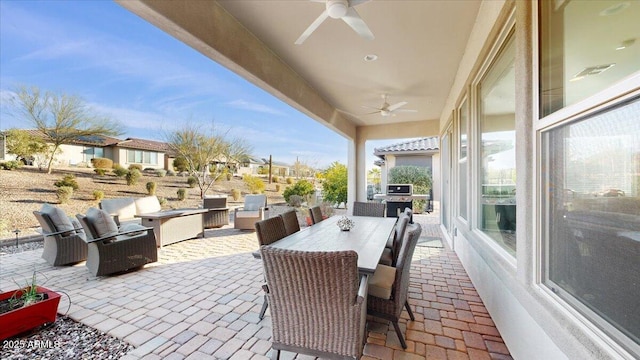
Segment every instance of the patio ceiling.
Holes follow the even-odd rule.
[[[302,33],[325,9],[325,4],[311,1],[177,1],[155,0],[125,1],[119,0],[120,4],[279,98],[347,137],[355,138],[357,127],[377,126],[403,128],[397,124],[408,122],[419,122],[432,133],[413,134],[414,136],[437,135],[438,123],[480,6],[480,1],[369,1],[355,8],[375,36],[374,40],[363,39],[342,21],[328,18],[300,45],[293,44]],[[416,109],[415,113],[400,113],[390,117],[367,113],[376,111],[365,107],[381,107],[383,94],[388,94],[388,104],[407,101],[406,109]],[[377,54],[377,61],[367,62],[363,59],[368,54]],[[433,126],[425,127],[424,121],[431,121]]]

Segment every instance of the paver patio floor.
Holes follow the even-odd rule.
[[[255,233],[235,230],[229,226],[219,229],[207,230],[205,239],[188,240],[165,247],[159,251],[159,262],[150,264],[139,270],[115,276],[94,278],[82,263],[66,267],[51,267],[41,257],[42,249],[2,256],[0,266],[0,289],[15,288],[14,281],[29,279],[34,269],[47,278],[45,286],[66,292],[72,298],[68,314],[71,318],[121,339],[137,347],[122,359],[267,359],[270,355],[271,325],[269,311],[262,321],[257,317],[263,300],[261,286],[263,279],[261,263],[250,254],[259,247]],[[403,351],[391,324],[370,319],[363,359],[468,359],[511,359],[509,352],[456,255],[450,249],[418,245],[412,261],[409,301],[417,321],[409,321],[405,310],[400,326],[406,336],[408,348]],[[439,231],[433,215],[415,215],[415,220],[423,225],[423,236],[438,237]],[[313,359],[307,356],[284,353],[283,359]],[[58,311],[64,313],[70,303],[63,297]]]

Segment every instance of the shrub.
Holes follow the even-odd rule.
[[[195,187],[198,183],[198,179],[195,177],[191,176],[187,178],[187,183],[190,188],[195,188]]]
[[[1,167],[5,170],[14,170],[22,166],[22,164],[20,161],[12,160],[13,161],[8,161],[1,163],[0,164]]]
[[[107,169],[101,168],[97,168],[95,169],[94,170],[94,171],[97,175],[102,176],[106,175]]]
[[[64,204],[68,202],[72,195],[74,190],[74,188],[70,186],[59,186],[57,190],[56,189],[56,194],[59,201],[59,203]]]
[[[146,188],[149,196],[150,195],[155,195],[157,185],[156,182],[151,181],[146,183]]]
[[[115,165],[112,171],[116,176],[121,178],[126,176],[128,172],[129,171],[125,168],[119,165]]]
[[[130,164],[128,168],[129,170],[136,169],[140,172],[142,172],[143,168],[141,164]]]
[[[98,157],[96,158],[92,158],[91,161],[92,166],[97,169],[111,169],[113,166],[113,162],[111,159]]]
[[[103,199],[104,197],[104,192],[101,190],[94,190],[93,193],[93,197],[95,201],[99,201]]]
[[[172,170],[168,170],[166,173],[167,176],[176,176],[176,172]]]
[[[157,169],[156,168],[155,173],[158,177],[165,177],[167,173],[167,171],[163,169]]]
[[[231,195],[234,201],[239,201],[241,197],[241,191],[238,189],[232,189],[231,191]]]
[[[146,167],[148,168],[144,168],[143,172],[148,173],[155,173],[155,170],[157,169],[150,167]]]
[[[173,160],[173,167],[175,171],[180,172],[187,171],[189,167],[188,161],[183,157],[179,157]]]
[[[186,189],[185,189],[182,188],[177,190],[177,196],[178,200],[182,201],[185,200],[186,196]]]
[[[162,207],[166,206],[168,202],[166,198],[162,197],[158,197],[158,200],[161,206]]]
[[[66,174],[62,179],[55,182],[54,185],[55,186],[59,188],[61,187],[68,186],[72,188],[74,190],[78,190],[79,186],[76,180],[74,175],[70,174]]]
[[[275,189],[276,192],[280,192],[281,188],[281,185],[280,184],[276,184]]]
[[[128,171],[126,175],[126,179],[127,185],[131,186],[137,184],[137,183],[141,176],[142,176],[140,171],[138,169],[134,168]]]
[[[302,201],[303,199],[301,196],[297,195],[291,195],[289,198],[288,204],[291,206],[295,207],[299,207],[302,205]]]
[[[313,184],[306,180],[300,180],[295,184],[286,188],[283,193],[284,198],[287,203],[289,203],[289,199],[291,195],[297,195],[303,197],[314,193],[315,191]]]
[[[246,175],[242,178],[252,194],[256,194],[263,193],[265,189],[265,185],[261,178],[255,177],[250,175]]]
[[[231,181],[231,180],[233,176],[231,173],[227,173],[226,175],[226,179],[227,181]]]
[[[272,181],[276,183],[280,182],[279,181],[279,177],[277,175],[273,175],[275,176],[272,176]]]
[[[286,178],[286,183],[289,185],[293,184],[293,178],[289,177]]]

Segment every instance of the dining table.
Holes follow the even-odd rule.
[[[397,218],[391,218],[360,216],[349,216],[348,218],[353,221],[354,227],[345,232],[338,227],[337,223],[343,216],[333,216],[285,237],[269,245],[283,249],[309,251],[337,251],[354,250],[358,256],[358,270],[363,275],[372,275],[375,271],[388,239],[392,236]]]

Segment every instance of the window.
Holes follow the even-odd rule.
[[[640,284],[640,97],[609,110],[551,130],[543,135],[544,162],[548,174],[544,181],[544,216],[546,227],[545,281],[549,287],[562,297],[593,318],[606,330],[612,328],[640,344],[640,304],[638,291]]]
[[[512,33],[507,39],[495,60],[479,83],[479,127],[480,149],[479,153],[480,205],[478,228],[511,254],[515,256],[516,246],[516,219],[515,182],[516,178],[515,155],[515,87],[514,66],[515,52],[514,37]]]
[[[469,109],[467,100],[465,99],[459,110],[459,123],[458,130],[459,128],[458,153],[458,183],[459,187],[458,191],[459,205],[459,216],[467,220],[467,191],[468,179],[467,175],[468,163],[468,136],[467,138],[469,120],[468,117]]]
[[[154,152],[138,150],[127,150],[127,162],[130,163],[146,164],[153,165],[158,165],[158,153]]]
[[[640,3],[636,1],[618,1],[600,0],[580,1],[557,0],[553,1],[540,1],[540,44],[541,48],[540,67],[540,111],[542,118],[564,107],[575,103],[604,89],[638,70],[640,55]]]
[[[640,38],[640,1],[539,1],[540,57],[540,79],[539,96],[541,124],[537,125],[542,145],[540,153],[542,168],[540,183],[542,254],[542,282],[568,304],[578,311],[634,355],[640,356],[640,307],[639,303],[640,265],[640,99],[637,83],[628,80],[640,71]]]
[[[101,147],[85,147],[83,152],[84,154],[84,160],[85,162],[89,162],[94,158],[100,158],[104,157],[104,149]]]

